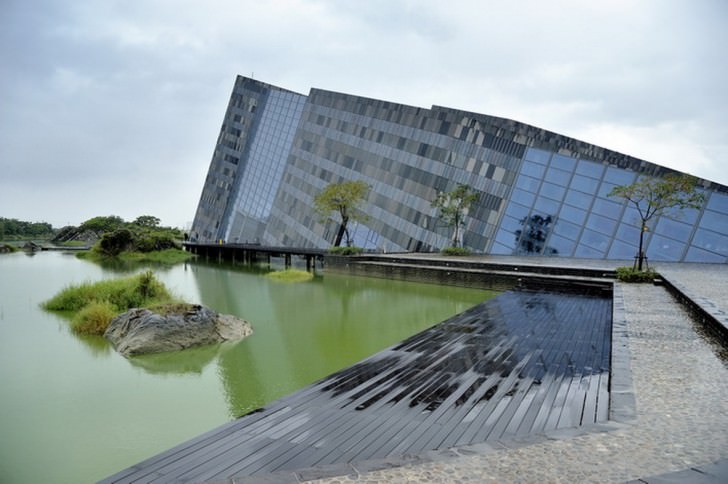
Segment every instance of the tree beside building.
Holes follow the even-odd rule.
[[[704,194],[697,191],[697,179],[688,175],[669,174],[661,178],[641,177],[635,182],[630,185],[616,186],[609,192],[608,196],[622,198],[635,207],[640,218],[640,230],[638,250],[635,262],[637,270],[642,271],[646,255],[644,251],[644,233],[650,230],[649,223],[654,219],[672,209],[680,210],[688,208],[700,208],[705,200]]]

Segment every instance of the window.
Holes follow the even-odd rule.
[[[568,238],[572,240],[577,240],[581,230],[580,226],[566,221],[560,218],[555,225],[554,232]]]
[[[625,241],[632,243],[638,243],[640,233],[640,229],[636,227],[622,223],[618,227],[616,235],[620,240]]]
[[[575,252],[573,257],[590,258],[602,258],[604,254],[603,252],[589,247],[584,245],[578,245]]]
[[[705,210],[703,214],[700,222],[700,226],[706,228],[713,230],[720,231],[728,234],[728,214],[724,214],[716,212],[709,210]]]
[[[612,235],[617,224],[617,221],[592,213],[589,217],[585,226],[600,233],[611,236]]]
[[[527,216],[530,210],[528,208],[513,202],[511,202],[507,209],[506,214],[511,216],[519,220]]]
[[[706,208],[726,214],[728,214],[728,195],[722,193],[714,192],[710,195]]]
[[[544,197],[539,197],[534,204],[534,209],[541,213],[552,216],[556,215],[559,211],[560,203]]]
[[[560,186],[545,182],[542,186],[540,191],[541,195],[560,202],[563,199],[566,189]]]
[[[611,183],[606,182],[602,182],[597,193],[599,197],[607,198],[612,198],[607,196],[616,185]]]
[[[554,154],[551,163],[551,167],[555,167],[560,169],[569,171],[573,171],[577,161],[573,158],[567,157],[563,155],[558,154]]]
[[[655,260],[660,260],[675,261],[680,260],[686,244],[655,234],[654,233],[649,244],[648,255],[649,257]]]
[[[511,199],[525,206],[531,207],[535,199],[535,194],[516,188],[513,192]]]
[[[553,168],[550,168],[546,173],[545,180],[549,182],[557,184],[561,186],[568,186],[571,177],[571,173],[569,172]]]
[[[542,177],[545,171],[545,166],[530,162],[526,161],[522,164],[521,173],[527,175],[538,178]]]
[[[602,176],[605,166],[602,164],[594,162],[582,160],[579,160],[576,167],[576,173],[582,175],[598,179]]]
[[[576,245],[574,241],[567,239],[553,233],[548,242],[548,246],[551,250],[552,255],[567,257],[571,255]]]
[[[551,156],[550,152],[534,148],[528,148],[526,152],[525,159],[541,164],[546,164]]]
[[[726,257],[694,247],[689,247],[685,260],[687,262],[695,262],[718,263],[726,263]]]
[[[592,194],[596,193],[599,184],[598,180],[580,175],[574,175],[571,182],[571,187],[578,190],[583,192]]]
[[[587,211],[572,207],[564,204],[560,212],[560,218],[578,225],[582,225],[586,217]]]
[[[574,190],[569,190],[566,195],[565,202],[576,207],[580,207],[586,209],[590,207],[594,198],[593,196],[579,191]]]
[[[612,244],[607,258],[616,259],[625,259],[625,260],[634,258],[638,251],[637,247],[631,245],[621,241],[615,240]]]
[[[609,217],[613,219],[619,219],[621,215],[622,210],[622,206],[621,204],[604,199],[598,197],[593,204],[592,211],[597,214]]]
[[[524,190],[533,193],[537,193],[540,182],[538,179],[532,178],[527,176],[521,175],[518,179],[516,186]]]
[[[703,228],[699,228],[696,232],[693,238],[692,245],[703,249],[723,255],[728,255],[728,236],[719,234]]]
[[[692,232],[692,226],[679,222],[663,217],[661,217],[656,227],[656,233],[675,239],[682,242],[687,242]]]
[[[617,185],[628,185],[634,182],[635,178],[635,173],[611,166],[608,165],[604,180],[610,183]]]
[[[609,237],[601,233],[588,229],[584,229],[580,241],[580,245],[586,245],[594,249],[599,249],[603,254],[606,250],[609,242]]]

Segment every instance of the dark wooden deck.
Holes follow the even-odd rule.
[[[612,310],[610,297],[525,291],[509,291],[437,325],[363,361],[254,412],[109,477],[105,482],[137,482],[204,481],[376,459],[479,443],[607,421],[609,407],[609,371]]]

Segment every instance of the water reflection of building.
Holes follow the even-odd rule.
[[[217,359],[217,372],[222,383],[232,418],[246,413],[350,364],[380,349],[441,320],[444,314],[457,313],[463,303],[467,307],[482,295],[471,294],[467,297],[453,297],[453,293],[435,285],[414,285],[380,279],[350,278],[329,273],[324,280],[316,280],[302,284],[284,284],[271,282],[242,267],[222,267],[195,261],[191,274],[202,303],[222,313],[231,313],[250,321],[254,329],[253,335],[237,343],[228,343],[218,349],[213,347],[209,357]],[[201,359],[208,354],[198,350]]]
[[[330,182],[359,178],[373,186],[364,209],[370,219],[352,228],[356,245],[390,251],[429,251],[448,245],[450,231],[437,222],[431,203],[438,192],[451,190],[459,183],[469,184],[480,196],[470,211],[462,242],[475,251],[493,254],[528,254],[615,259],[631,258],[636,254],[639,235],[639,216],[625,203],[606,196],[614,186],[633,183],[639,175],[656,176],[672,171],[667,168],[508,119],[435,106],[425,109],[312,88],[307,96],[239,76],[232,94],[205,183],[192,230],[192,237],[200,241],[257,242],[269,245],[328,247],[338,227],[334,221],[322,223],[312,209],[312,197]],[[661,216],[647,235],[647,253],[652,260],[724,262],[728,259],[728,187],[705,180],[698,181],[708,200],[703,209]]]

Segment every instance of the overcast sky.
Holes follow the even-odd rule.
[[[164,224],[185,227],[192,221],[236,74],[241,74],[305,94],[314,87],[429,108],[433,104],[511,118],[728,185],[728,3],[722,0],[588,1],[493,1],[303,0],[295,1],[191,0],[0,0],[0,216],[52,223],[56,227],[80,222],[97,215],[118,215],[130,221],[142,214],[158,215]]]

